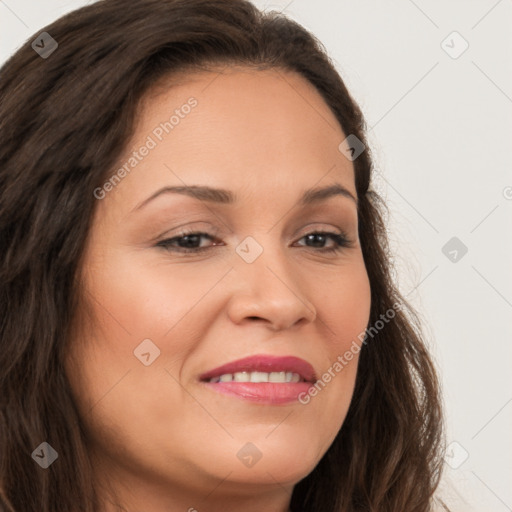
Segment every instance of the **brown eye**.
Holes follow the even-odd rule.
[[[207,233],[201,232],[190,232],[188,233],[182,233],[175,237],[163,240],[157,243],[156,245],[164,248],[170,251],[179,252],[198,252],[206,250],[217,244],[213,244],[209,246],[203,247],[200,246],[202,238],[206,238],[211,240],[215,240],[214,237]]]
[[[310,242],[313,245],[307,245],[307,247],[319,248],[320,252],[337,252],[342,250],[343,248],[351,246],[351,242],[348,239],[345,234],[341,233],[327,232],[319,231],[315,231],[304,236],[300,240],[305,239],[308,241],[306,243]],[[332,240],[335,244],[334,246],[325,248],[323,247],[327,240]]]

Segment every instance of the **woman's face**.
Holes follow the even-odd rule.
[[[97,471],[104,471],[128,495],[146,492],[146,504],[164,488],[172,491],[174,503],[187,493],[213,498],[249,492],[261,498],[276,492],[287,500],[294,484],[311,472],[332,443],[346,416],[355,383],[358,356],[353,344],[368,325],[371,292],[360,246],[353,164],[337,149],[346,136],[320,95],[300,76],[291,72],[232,69],[223,73],[202,72],[189,75],[163,93],[147,95],[131,145],[112,173],[111,183],[96,191],[98,202],[82,269],[84,295],[97,318],[72,342],[68,373],[88,433]],[[317,380],[332,369],[315,397],[304,392],[312,383],[242,383],[245,379],[277,381],[284,378],[312,378],[305,364],[280,358],[298,357],[311,365]],[[223,365],[252,356],[263,356],[248,367],[238,365],[212,373],[225,375],[219,383],[205,383],[200,376]],[[226,192],[216,192],[184,193],[184,187],[208,187]],[[354,358],[335,370],[335,363],[350,349]],[[339,193],[311,195],[314,190],[337,186]],[[179,187],[181,191],[155,193],[166,187]],[[250,375],[231,376],[244,370],[258,372]]]

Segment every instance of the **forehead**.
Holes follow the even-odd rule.
[[[250,134],[254,137],[260,136],[262,129],[270,139],[280,129],[286,128],[286,132],[297,136],[301,134],[313,142],[330,132],[338,138],[342,131],[336,118],[315,87],[298,73],[279,69],[256,70],[252,68],[234,67],[207,71],[183,72],[160,80],[144,97],[139,110],[138,132],[148,132],[154,121],[184,104],[188,98],[193,97],[197,99],[200,108],[194,109],[193,118],[201,117],[203,121],[208,121],[208,129],[225,132],[237,127],[242,128],[242,135]],[[314,136],[320,131],[319,137]]]
[[[352,163],[340,153],[338,147],[345,136],[334,115],[312,84],[296,73],[276,69],[258,70],[243,68],[231,68],[218,70],[182,73],[161,81],[147,93],[140,105],[134,134],[127,150],[118,165],[125,163],[131,154],[151,140],[153,148],[138,162],[118,191],[125,195],[129,204],[140,202],[140,197],[150,195],[158,186],[199,184],[232,189],[251,190],[257,194],[266,193],[270,187],[283,190],[304,189],[337,181],[355,194]]]

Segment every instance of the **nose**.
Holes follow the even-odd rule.
[[[292,270],[290,262],[286,263],[284,255],[277,256],[266,249],[252,264],[241,260],[236,263],[232,278],[236,281],[236,286],[228,305],[228,313],[230,320],[237,324],[253,321],[258,321],[275,331],[289,328],[301,324],[306,324],[314,321],[317,315],[315,306],[307,297],[304,280],[298,277],[296,264]]]

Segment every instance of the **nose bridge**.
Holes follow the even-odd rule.
[[[237,257],[234,264],[235,269],[234,278],[240,280],[231,299],[230,314],[233,321],[240,322],[249,317],[267,320],[276,328],[284,328],[289,327],[301,320],[314,321],[317,312],[308,297],[308,291],[301,283],[298,265],[293,263],[287,255],[286,250],[281,241],[275,239],[276,235],[271,232],[247,237],[236,247]]]

